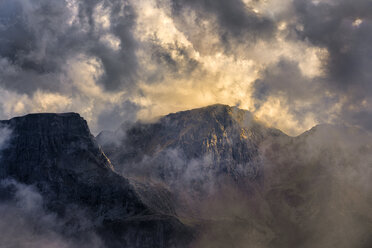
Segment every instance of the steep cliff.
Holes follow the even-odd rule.
[[[190,237],[190,231],[176,218],[171,202],[166,194],[158,195],[163,204],[154,207],[143,192],[137,192],[134,186],[128,180],[113,171],[113,166],[101,150],[90,132],[85,120],[75,113],[68,113],[64,114],[31,114],[23,117],[19,117],[6,121],[1,121],[0,125],[11,131],[11,135],[1,152],[0,161],[0,179],[12,178],[25,185],[35,185],[44,198],[45,208],[56,213],[62,218],[69,214],[70,206],[75,206],[82,210],[93,223],[89,228],[94,229],[105,242],[108,247],[163,247],[184,246]],[[150,193],[152,198],[156,198],[158,193],[165,190],[154,190]]]

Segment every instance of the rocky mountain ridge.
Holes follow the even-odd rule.
[[[219,175],[228,175],[235,179],[242,178],[258,179],[260,175],[259,159],[259,145],[269,137],[281,137],[287,135],[276,129],[268,128],[258,122],[250,112],[225,105],[217,104],[208,107],[170,114],[161,118],[156,123],[137,123],[130,127],[121,127],[115,133],[103,132],[97,136],[97,140],[115,165],[117,170],[125,174],[140,173],[138,164],[151,164],[152,170],[156,171],[155,167],[167,167],[163,169],[159,168],[159,177],[171,177],[177,175],[167,175],[171,170],[179,174],[183,173],[182,169],[186,166],[183,162],[187,164],[193,161],[196,163],[201,162],[209,168],[209,172]],[[183,168],[174,168],[177,163],[184,164],[177,166]],[[170,167],[165,166],[170,163]]]

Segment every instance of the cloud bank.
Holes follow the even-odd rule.
[[[22,184],[12,179],[0,180],[0,197],[1,201],[0,208],[0,229],[2,233],[0,241],[3,247],[20,247],[65,248],[86,247],[103,248],[104,246],[102,242],[94,232],[88,229],[92,225],[88,220],[84,218],[83,211],[75,209],[70,209],[70,213],[63,218],[59,218],[56,214],[46,210],[44,206],[44,199],[35,187]]]
[[[251,111],[260,119],[293,135],[298,134],[318,123],[328,122],[359,126],[367,130],[372,130],[372,115],[371,58],[372,24],[371,20],[372,4],[366,0],[349,1],[323,0],[319,1],[289,0],[235,0],[231,1],[157,0],[88,0],[84,1],[68,0],[59,1],[33,0],[3,0],[0,5],[0,118],[5,119],[30,112],[56,112],[75,111],[81,113],[87,120],[95,133],[103,129],[115,129],[123,121],[142,119],[148,120],[162,114],[217,103],[236,105]]]

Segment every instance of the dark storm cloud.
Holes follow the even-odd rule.
[[[341,118],[345,121],[372,130],[372,113],[371,109],[372,105],[371,101],[372,97],[372,48],[370,44],[372,44],[372,2],[366,0],[348,1],[344,0],[327,3],[312,4],[310,1],[297,0],[294,4],[300,21],[303,25],[303,31],[299,32],[300,37],[309,41],[318,46],[327,48],[330,57],[325,61],[325,69],[328,77],[324,87],[329,89],[338,94],[345,96],[347,100],[342,109],[341,114]]]
[[[302,39],[307,39],[315,45],[327,48],[330,56],[327,62],[327,69],[332,83],[336,83],[339,89],[344,91],[349,90],[363,90],[362,94],[372,94],[372,74],[370,70],[372,63],[372,48],[370,45],[372,42],[372,2],[367,0],[347,1],[334,1],[330,3],[324,3],[314,4],[310,1],[296,0],[294,4],[300,21],[303,25],[303,31],[298,32]],[[362,20],[360,25],[353,24],[358,19]]]
[[[93,46],[91,50],[91,54],[101,59],[105,72],[102,81],[108,90],[115,90],[124,85],[129,88],[134,86],[134,83],[137,72],[137,60],[135,52],[137,47],[137,42],[134,38],[132,33],[136,18],[136,14],[131,6],[122,1],[118,0],[116,1],[111,1],[110,3],[112,11],[110,16],[111,28],[113,34],[120,39],[121,43],[119,51],[115,51],[107,47],[98,45],[99,46]],[[98,35],[97,39],[101,38]]]
[[[117,130],[120,125],[124,123],[130,124],[132,122],[137,119],[136,116],[137,113],[140,108],[139,106],[132,102],[127,100],[120,105],[113,106],[109,106],[109,108],[99,114],[97,123],[98,127],[97,130],[108,130],[112,131]]]
[[[174,17],[179,18],[182,11],[188,7],[195,11],[199,19],[199,23],[203,20],[214,20],[210,17],[215,17],[217,21],[218,29],[214,31],[218,33],[221,43],[227,52],[233,52],[235,42],[248,44],[253,43],[259,39],[270,39],[275,31],[275,24],[271,19],[261,16],[248,7],[240,0],[224,1],[226,0],[172,0],[172,9]]]
[[[64,58],[58,48],[57,42],[59,33],[58,28],[65,28],[59,25],[63,25],[63,19],[66,18],[67,9],[62,5],[60,1],[46,2],[42,4],[35,2],[32,6],[27,6],[19,1],[2,1],[0,4],[0,54],[1,72],[0,83],[5,87],[23,92],[28,92],[39,87],[51,89],[56,89],[58,85],[53,74],[59,69],[59,65],[63,62]]]
[[[308,99],[313,95],[316,88],[313,80],[305,78],[302,74],[297,62],[281,59],[277,64],[271,65],[266,68],[261,79],[258,79],[255,83],[255,90],[254,95],[256,99],[263,100],[267,100],[267,97],[272,94],[284,92],[288,98],[289,102],[297,98],[303,98]]]
[[[189,51],[185,47],[180,44],[176,43],[174,44],[167,44],[166,46],[162,46],[158,44],[148,44],[151,52],[151,64],[155,64],[157,65],[155,70],[148,70],[146,74],[146,81],[149,83],[158,83],[170,78],[175,79],[180,79],[190,77],[192,73],[197,71],[201,69],[201,66],[199,62],[190,56]],[[201,73],[197,75],[201,77]]]
[[[301,123],[306,117],[308,113],[316,114],[319,122],[326,122],[327,114],[326,110],[336,103],[339,100],[337,96],[331,96],[323,93],[327,90],[323,86],[325,83],[325,79],[320,77],[312,78],[305,77],[302,73],[297,62],[282,58],[278,63],[270,65],[263,71],[261,77],[254,82],[253,98],[255,99],[255,106],[257,110],[267,101],[269,96],[284,97],[285,102],[288,107],[290,113],[296,116],[296,117]]]
[[[5,0],[0,2],[0,68],[1,74],[0,83],[3,87],[23,93],[31,93],[39,88],[54,91],[60,91],[62,86],[60,80],[65,65],[68,59],[80,54],[97,57],[102,64],[104,73],[100,81],[106,89],[113,90],[132,85],[137,71],[137,62],[135,54],[136,44],[132,34],[132,30],[136,17],[131,7],[123,1],[81,1],[78,6],[78,18],[72,24],[68,23],[72,17],[72,11],[67,7],[68,1],[54,1],[39,0],[30,2],[22,1]],[[122,42],[117,52],[104,44],[100,40],[106,31],[101,30],[94,21],[94,10],[99,4],[109,8],[109,17],[111,24],[109,32],[117,37]]]
[[[356,125],[372,131],[372,46],[372,2],[364,0],[350,1],[316,1],[295,0],[294,6],[297,22],[294,29],[296,33],[295,39],[302,40],[316,46],[327,50],[328,56],[322,59],[322,70],[324,74],[320,77],[310,78],[304,76],[296,63],[283,60],[280,60],[277,64],[266,67],[263,71],[260,79],[255,82],[254,86],[255,90],[253,96],[256,100],[258,109],[266,100],[268,96],[284,96],[290,109],[300,121],[306,113],[314,113],[320,122],[326,121],[327,113],[331,107],[339,103],[341,107],[335,121],[347,124]],[[307,103],[304,107],[298,108],[298,104]],[[286,39],[294,39],[293,35]]]

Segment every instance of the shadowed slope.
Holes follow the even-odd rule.
[[[174,217],[172,202],[164,202],[162,206],[169,206],[160,212],[145,203],[127,179],[115,173],[111,164],[99,147],[90,132],[86,122],[78,114],[72,113],[65,114],[35,114],[14,118],[8,121],[1,121],[0,124],[11,130],[12,134],[10,139],[1,153],[0,162],[0,178],[7,178],[11,177],[22,183],[35,185],[44,198],[47,209],[57,213],[62,219],[70,214],[69,207],[73,205],[84,211],[93,224],[89,228],[99,233],[109,247],[168,247],[177,245],[184,245],[190,234],[187,228]]]

